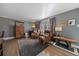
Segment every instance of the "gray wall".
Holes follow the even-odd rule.
[[[5,31],[5,32],[4,36],[7,37],[13,37],[15,32],[15,27],[14,29],[15,23],[16,22],[10,19],[0,17],[0,33],[1,31]]]
[[[79,27],[77,27],[77,24],[79,24],[79,9],[74,9],[76,10],[69,11],[55,16],[56,18],[56,26],[60,26],[64,23],[63,22],[65,23],[66,22],[66,24],[64,26],[62,34],[63,36],[75,39],[79,40]],[[67,21],[70,19],[75,19],[76,23],[74,26],[68,26],[67,23],[68,25]]]
[[[24,24],[24,31],[27,32],[30,30],[32,30],[32,23],[27,21],[25,21]]]
[[[15,23],[16,21],[11,19],[5,18],[0,17],[0,32],[3,31],[5,31],[5,33],[4,37],[14,37],[15,35]],[[30,30],[32,30],[32,23],[31,22],[25,21],[24,24],[24,31],[26,32]]]

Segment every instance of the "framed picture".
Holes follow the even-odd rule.
[[[68,20],[68,26],[74,26],[75,24],[75,19],[70,19],[72,20]]]

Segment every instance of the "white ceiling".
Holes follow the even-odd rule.
[[[74,9],[79,7],[79,4],[77,3],[0,3],[0,17],[12,18],[13,19],[20,20],[29,21],[34,20],[38,20],[51,16],[64,12]]]

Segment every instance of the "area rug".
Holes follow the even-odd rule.
[[[19,46],[20,56],[36,56],[37,55],[46,48],[49,46],[46,44],[44,45],[40,44],[38,40],[36,39],[31,39],[25,38],[27,39],[22,40],[24,39],[18,41]]]

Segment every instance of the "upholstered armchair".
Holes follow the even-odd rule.
[[[38,36],[37,35],[34,31],[31,35],[31,38],[34,39]]]
[[[39,39],[42,43],[43,44],[49,43],[50,40],[51,42],[52,37],[52,33],[48,33],[44,35],[39,37],[41,38]]]
[[[31,33],[31,38],[38,38],[40,34],[40,30],[34,30],[32,34]]]

